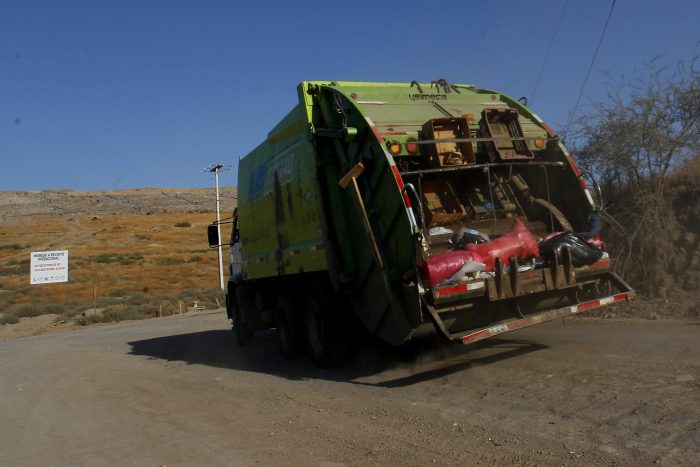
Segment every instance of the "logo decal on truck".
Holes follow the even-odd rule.
[[[409,94],[408,96],[410,100],[415,101],[420,101],[425,100],[429,101],[440,100],[446,100],[448,95],[440,94],[425,94],[417,93],[415,94]]]
[[[251,202],[265,195],[272,193],[276,185],[283,186],[291,181],[297,158],[294,150],[298,145],[298,141],[291,145],[269,160],[262,163],[251,172],[249,179],[248,197]]]

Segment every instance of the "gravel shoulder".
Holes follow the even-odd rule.
[[[700,455],[700,323],[692,321],[653,321],[581,319],[555,322],[510,334],[480,347],[444,346],[427,341],[399,350],[372,343],[361,348],[352,364],[336,370],[319,370],[304,358],[289,362],[278,355],[273,331],[258,335],[251,346],[241,349],[233,344],[224,313],[215,311],[0,341],[0,413],[0,465],[398,465],[453,464],[586,465],[696,465]]]

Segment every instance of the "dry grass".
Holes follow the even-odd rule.
[[[214,217],[214,213],[158,213],[150,215],[129,214],[117,217],[100,218],[95,216],[71,217],[56,215],[36,215],[19,218],[0,223],[0,267],[0,312],[21,304],[34,303],[93,303],[93,290],[98,299],[111,296],[133,296],[137,292],[149,297],[175,297],[185,289],[209,289],[218,285],[218,267],[216,250],[207,249],[206,227]],[[69,282],[29,286],[28,264],[31,252],[64,248],[69,251]],[[153,301],[147,299],[142,306]]]

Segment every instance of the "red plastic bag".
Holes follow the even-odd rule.
[[[479,254],[474,252],[461,250],[449,251],[432,257],[427,259],[422,268],[421,274],[423,283],[427,288],[431,288],[445,280],[450,278],[461,269],[464,264],[471,259],[472,260],[480,263],[484,262]]]
[[[508,262],[511,256],[515,256],[520,259],[526,259],[539,256],[539,250],[537,241],[533,234],[524,226],[520,220],[516,218],[513,226],[510,231],[498,238],[489,242],[478,244],[467,244],[465,248],[467,251],[479,254],[483,259],[487,271],[493,270],[496,258],[500,258],[504,264]]]

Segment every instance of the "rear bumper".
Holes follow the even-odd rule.
[[[470,344],[490,337],[543,323],[549,321],[581,313],[605,306],[628,301],[634,297],[635,291],[628,291],[593,300],[588,301],[558,309],[539,313],[528,316],[524,318],[499,323],[470,332],[458,338],[464,344]]]
[[[581,268],[567,268],[556,264],[550,269],[518,273],[514,266],[509,273],[499,274],[482,282],[480,287],[473,287],[473,283],[462,284],[437,288],[432,291],[432,296],[423,295],[424,310],[428,311],[437,330],[450,340],[468,344],[497,335],[592,310],[598,308],[628,301],[635,297],[636,293],[624,280],[610,270],[610,261]],[[464,312],[483,313],[499,304],[506,305],[508,318],[460,326],[446,322],[444,318],[464,310]],[[608,289],[607,295],[596,296],[598,291]],[[581,295],[586,298],[578,298],[584,289],[589,291]],[[496,311],[494,318],[500,314]]]

